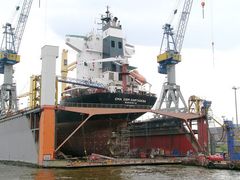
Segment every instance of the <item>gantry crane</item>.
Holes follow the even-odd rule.
[[[26,24],[29,14],[33,0],[24,0],[18,20],[16,27],[17,28],[13,28],[12,24],[8,23],[6,23],[3,27],[4,29],[2,42],[0,52],[0,74],[4,74],[4,81],[1,87],[0,92],[0,114],[5,114],[9,112],[13,112],[17,110],[18,109],[17,105],[16,86],[13,82],[13,65],[20,62],[20,57],[18,53],[23,35]],[[16,10],[20,10],[20,7],[17,7]]]
[[[188,21],[192,6],[193,0],[184,0],[183,7],[178,25],[177,31],[178,32],[174,33],[171,24],[168,23],[163,26],[164,31],[163,38],[161,44],[161,48],[160,53],[157,57],[157,61],[159,65],[158,70],[160,74],[167,74],[167,82],[163,83],[162,89],[159,100],[156,105],[156,109],[160,109],[170,111],[187,111],[187,106],[180,90],[180,86],[176,85],[175,74],[175,65],[181,62],[181,54],[180,54],[182,47]],[[179,98],[183,104],[183,108],[179,107]],[[165,44],[165,52],[162,53]],[[165,103],[167,107],[161,107]],[[173,13],[176,14],[177,10]]]

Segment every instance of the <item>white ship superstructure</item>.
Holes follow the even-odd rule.
[[[139,93],[139,90],[146,91],[144,86],[146,82],[145,78],[140,75],[133,67],[128,66],[128,60],[135,52],[134,46],[127,43],[122,31],[122,27],[118,18],[112,16],[107,8],[106,15],[101,17],[102,25],[102,30],[97,32],[93,31],[85,36],[69,35],[66,36],[66,44],[76,51],[78,52],[77,57],[77,79],[87,80],[88,81],[101,83],[105,85],[110,92],[114,92]],[[130,71],[134,69],[134,72]]]

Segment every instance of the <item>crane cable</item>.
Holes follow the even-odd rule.
[[[212,0],[210,4],[210,26],[211,36],[210,34],[211,38],[211,42],[212,56],[213,68],[215,65],[215,44],[214,40],[213,25],[213,0]],[[205,0],[203,0],[201,3],[202,8],[202,12],[203,20],[205,16],[204,11],[205,4]]]
[[[210,26],[211,30],[211,40],[212,54],[213,68],[215,65],[215,44],[214,39],[213,24],[213,0],[212,0],[210,6],[210,20],[211,28]]]
[[[173,10],[173,15],[172,13],[170,14],[167,22],[169,23],[167,24],[172,24],[173,21],[175,16],[176,15],[181,2],[181,0],[178,0]]]
[[[205,15],[204,9],[205,5],[205,1],[204,0],[201,2],[202,10],[202,14],[203,20]]]
[[[226,135],[226,130],[225,125],[223,125],[217,120],[215,120],[217,119],[212,116],[214,115],[210,116],[208,116],[218,124],[220,125],[222,129],[222,133],[220,139],[216,140],[216,142],[221,142],[225,139]]]
[[[19,6],[21,5],[23,0],[19,0],[15,7],[15,9],[13,10],[9,19],[9,23],[12,24],[13,24],[16,19],[18,11],[19,11],[21,7]]]

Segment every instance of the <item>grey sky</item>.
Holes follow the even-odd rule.
[[[99,14],[105,12],[106,5],[109,5],[114,15],[118,16],[123,23],[124,30],[129,40],[135,44],[144,45],[151,45],[156,46],[160,44],[162,30],[161,29],[162,25],[166,22],[178,0],[147,0],[123,0],[119,1],[115,0],[87,0],[67,0],[69,1],[60,0],[56,1],[52,0],[47,3],[47,15],[49,26],[59,35],[63,36],[67,33],[72,33],[74,34],[87,32],[92,26],[95,17],[99,17]],[[194,0],[194,2],[189,22],[185,40],[184,47],[201,48],[208,48],[211,46],[212,36],[213,34],[216,48],[222,49],[229,48],[233,48],[238,45],[240,38],[236,36],[240,29],[240,22],[236,21],[240,18],[239,8],[240,4],[239,0],[233,0],[229,1],[225,0],[210,0],[206,1],[205,12],[205,17],[203,20],[202,15],[201,0]]]
[[[105,7],[109,5],[114,15],[118,16],[123,24],[126,35],[131,43],[142,45],[151,45],[156,46],[160,45],[162,33],[161,27],[167,20],[174,8],[176,3],[179,0],[127,0],[87,0],[53,0],[49,1],[45,0],[40,0],[41,4],[40,11],[38,7],[39,0],[35,0],[31,12],[30,19],[32,19],[34,13],[46,20],[45,21],[45,25],[52,29],[57,34],[63,38],[67,33],[74,34],[83,34],[87,32],[91,29],[95,18],[99,17],[99,14],[105,12]],[[233,48],[238,45],[240,38],[236,35],[240,30],[240,22],[237,21],[240,17],[239,9],[240,5],[240,0],[231,0],[231,2],[226,0],[207,0],[205,7],[205,19],[202,18],[201,0],[194,0],[193,6],[188,26],[184,43],[184,47],[188,48],[211,48],[211,42],[213,37],[214,39],[216,48],[222,49],[229,48]],[[12,0],[10,1],[4,1],[4,6],[1,6],[1,16],[9,17],[19,0]],[[1,17],[0,24],[4,23]]]

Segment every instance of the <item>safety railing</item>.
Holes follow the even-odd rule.
[[[124,104],[109,104],[93,103],[80,103],[68,102],[64,102],[59,105],[61,106],[76,107],[80,107],[97,108],[116,108],[133,109],[150,109],[153,107],[150,105],[140,105]]]

